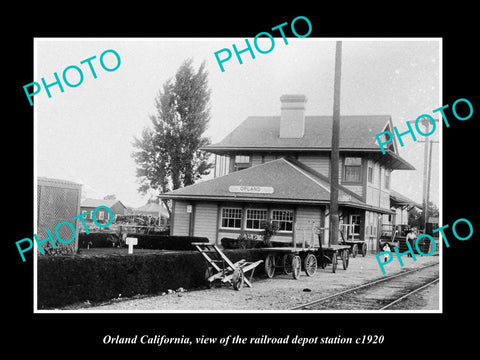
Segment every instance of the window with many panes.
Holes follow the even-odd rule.
[[[236,155],[234,159],[234,170],[236,171],[244,169],[250,167],[250,156],[238,155]]]
[[[267,210],[259,209],[247,209],[246,212],[246,221],[245,228],[249,230],[258,230],[262,229],[263,222],[264,223],[267,219]]]
[[[360,233],[360,215],[350,215],[350,224],[352,225],[349,229],[348,236],[354,238],[358,237]]]
[[[293,228],[293,211],[291,210],[272,210],[272,222],[278,226],[278,231],[292,232]]]
[[[221,227],[224,228],[239,229],[241,228],[242,214],[242,209],[238,208],[222,208],[221,219]]]
[[[390,172],[387,170],[385,170],[385,188],[388,189],[390,188]]]
[[[361,158],[359,157],[347,157],[345,158],[344,167],[344,175],[343,180],[346,182],[358,183],[361,182]]]

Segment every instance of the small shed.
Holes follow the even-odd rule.
[[[75,225],[76,231],[74,240],[66,244],[54,239],[58,249],[54,249],[50,242],[43,243],[42,247],[45,253],[75,253],[78,249],[78,236],[79,220],[73,220],[73,218],[80,214],[81,188],[82,185],[74,182],[60,179],[41,177],[37,177],[37,229],[36,233],[39,240],[47,239],[48,235],[46,229],[48,228],[55,238],[55,228],[58,224],[65,221]],[[67,226],[60,226],[58,229],[58,235],[64,240],[71,239],[73,234],[71,228]]]
[[[93,222],[93,211],[99,206],[104,206],[108,207],[112,211],[113,215],[125,215],[126,206],[119,200],[113,199],[108,200],[102,199],[85,198],[81,203],[81,213],[88,212],[88,216],[85,217],[87,221]],[[104,209],[99,209],[96,213],[96,218],[99,223],[107,223],[109,220],[109,213]]]

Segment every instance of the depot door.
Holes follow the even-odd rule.
[[[348,239],[359,239],[360,235],[360,215],[354,214],[350,215],[349,216],[349,224],[352,225],[348,227]]]

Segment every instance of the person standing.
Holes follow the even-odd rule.
[[[411,232],[409,232],[406,236],[406,240],[409,244],[412,250],[413,248],[414,250],[414,242],[417,237],[417,232],[416,228],[413,228]],[[412,256],[411,252],[408,252],[408,257],[412,257]]]

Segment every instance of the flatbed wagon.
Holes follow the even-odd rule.
[[[297,280],[300,276],[302,268],[308,277],[315,274],[318,266],[325,268],[327,264],[332,264],[332,273],[335,273],[339,260],[342,260],[343,268],[345,271],[348,267],[350,246],[346,245],[332,245],[328,247],[309,247],[304,248],[300,247],[279,247],[263,248],[262,251],[267,252],[264,264],[267,277],[272,278],[276,269],[282,269],[283,273],[287,275],[292,275]]]
[[[355,258],[359,252],[365,257],[367,253],[367,245],[365,241],[363,240],[344,240],[340,241],[342,245],[345,245],[349,246],[350,250],[350,254],[352,254],[352,257]]]

